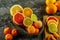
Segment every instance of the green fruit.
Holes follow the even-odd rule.
[[[50,23],[48,26],[48,28],[49,32],[53,33],[58,31],[57,26],[55,23]]]
[[[35,22],[38,20],[36,15],[34,14],[31,15],[31,20]]]
[[[29,17],[26,17],[23,22],[24,26],[28,27],[28,26],[32,25],[33,22],[32,21]]]

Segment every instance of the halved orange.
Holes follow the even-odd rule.
[[[12,17],[16,12],[18,12],[22,13],[23,11],[22,5],[21,7],[19,4],[15,4],[17,5],[13,5],[10,9],[10,13]]]
[[[33,13],[32,9],[28,7],[26,7],[25,9],[24,7],[23,14],[26,18],[27,17],[31,17],[31,16]]]

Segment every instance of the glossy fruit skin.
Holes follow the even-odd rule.
[[[35,34],[38,34],[39,33],[39,29],[37,28],[35,28]]]
[[[16,28],[14,28],[11,33],[13,36],[17,36],[18,34],[18,32]]]
[[[18,25],[22,25],[23,24],[24,16],[20,13],[16,13],[13,17],[13,22]]]
[[[10,34],[6,34],[5,37],[6,40],[12,40],[13,38],[14,37]]]
[[[7,26],[4,30],[4,34],[10,34],[11,33],[11,29],[8,27]]]
[[[38,20],[40,21],[36,21],[34,24],[35,27],[37,28],[41,28],[42,26],[42,21]]]
[[[54,4],[56,1],[57,0],[46,0],[46,5]]]
[[[55,14],[57,11],[57,7],[53,4],[46,6],[46,13],[49,14]]]
[[[27,29],[28,34],[34,34],[35,32],[35,27],[33,26],[29,26]]]
[[[55,4],[57,8],[57,10],[59,10],[60,12],[60,1],[57,1]]]

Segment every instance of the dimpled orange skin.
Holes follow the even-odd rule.
[[[6,34],[5,37],[6,40],[12,40],[13,38],[14,37],[10,34]]]
[[[34,26],[30,26],[27,28],[27,32],[30,34],[34,34],[35,32],[35,27]]]
[[[58,1],[54,4],[57,6],[57,10],[59,10],[60,12],[60,1]]]
[[[46,0],[46,5],[54,4],[56,1],[57,0]]]
[[[7,26],[4,30],[4,34],[10,34],[11,33],[11,29],[8,27]]]
[[[54,4],[50,4],[52,5],[46,6],[46,13],[49,14],[55,14],[57,12],[57,8]]]
[[[34,24],[35,27],[37,28],[41,28],[42,26],[42,21],[38,20],[40,21],[36,21]]]
[[[37,28],[35,28],[35,34],[38,34],[39,33],[39,29]]]
[[[13,36],[17,36],[18,34],[18,32],[16,28],[14,28],[11,33]]]

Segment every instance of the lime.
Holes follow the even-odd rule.
[[[35,22],[38,20],[36,15],[34,14],[31,15],[31,20]]]

